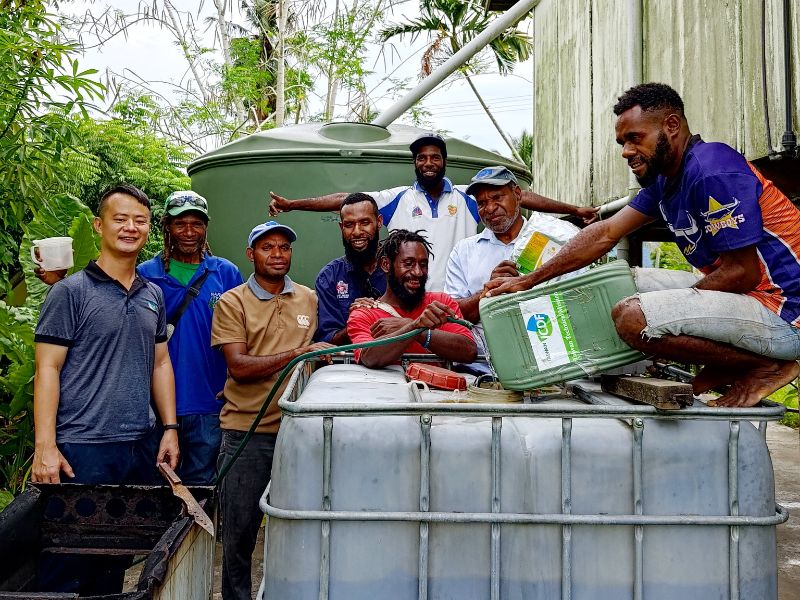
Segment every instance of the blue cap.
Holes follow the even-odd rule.
[[[265,234],[271,231],[278,231],[284,233],[288,238],[290,242],[294,242],[297,238],[297,236],[293,229],[285,225],[283,225],[275,221],[268,221],[254,227],[248,237],[248,247],[252,247],[255,240]]]
[[[508,168],[501,166],[493,166],[482,169],[471,179],[471,183],[466,190],[467,194],[472,195],[476,187],[480,185],[486,185],[502,187],[511,183],[518,185],[517,179],[514,175]]]

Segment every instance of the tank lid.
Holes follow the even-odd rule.
[[[335,122],[323,125],[319,130],[319,134],[324,137],[330,139],[350,143],[359,143],[383,141],[391,137],[391,134],[386,128],[366,123]]]

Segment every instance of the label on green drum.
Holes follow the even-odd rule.
[[[566,305],[560,292],[553,294],[520,302],[519,306],[531,348],[537,364],[537,368],[541,371],[578,361],[582,356],[574,335]]]

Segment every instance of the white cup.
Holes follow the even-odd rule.
[[[72,241],[72,237],[53,237],[40,240],[33,240],[31,248],[31,257],[34,263],[38,265],[45,271],[54,271],[72,268],[74,263],[73,260]]]

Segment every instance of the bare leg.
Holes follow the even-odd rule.
[[[739,374],[727,368],[716,367],[708,365],[703,367],[697,374],[692,382],[693,392],[696,395],[702,394],[712,390],[720,391],[720,388],[727,388]]]
[[[796,378],[800,369],[795,361],[782,361],[761,356],[720,342],[688,335],[673,336],[667,335],[657,338],[645,338],[640,334],[647,325],[638,298],[628,298],[617,304],[611,312],[619,335],[628,345],[645,353],[677,361],[706,365],[693,387],[694,393],[701,393],[719,385],[731,383],[731,389],[713,404],[724,406],[752,406],[768,395]]]

